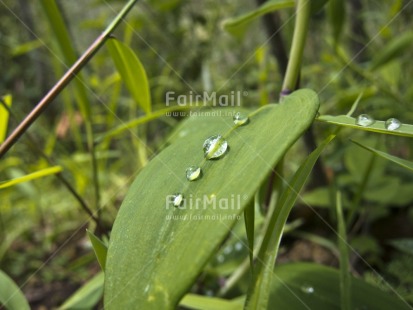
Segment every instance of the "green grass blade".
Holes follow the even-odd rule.
[[[61,166],[55,166],[47,168],[22,176],[23,177],[21,177],[0,183],[0,189],[2,189],[10,187],[15,185],[18,184],[40,178],[50,175],[54,174],[59,173],[63,170]]]
[[[151,113],[151,99],[148,79],[144,67],[135,53],[126,45],[115,39],[109,39],[106,44],[117,69],[121,76],[128,90],[137,104],[147,113]]]
[[[59,310],[78,309],[93,309],[101,299],[103,294],[104,282],[104,274],[105,273],[101,272],[97,274],[91,279],[87,282],[64,302],[64,304],[58,308]]]
[[[338,226],[338,241],[340,256],[340,290],[341,310],[351,310],[351,283],[349,263],[349,257],[347,241],[346,228],[342,208],[341,192],[337,192],[336,201],[336,207]]]
[[[371,152],[376,155],[388,160],[401,166],[412,171],[413,171],[413,162],[394,156],[384,152],[380,151],[368,146],[362,144],[356,141],[352,140],[351,139],[352,142],[361,147]]]
[[[243,37],[249,26],[249,25],[259,17],[268,13],[286,8],[294,7],[296,1],[286,0],[269,0],[254,10],[253,10],[238,17],[228,19],[223,22],[223,28],[228,32],[234,36],[238,38]]]
[[[368,126],[362,126],[356,125],[356,119],[352,117],[344,115],[336,116],[325,115],[321,115],[315,120],[322,122],[335,125],[353,128],[355,129],[374,132],[379,133],[392,135],[409,137],[413,137],[413,125],[407,124],[402,124],[398,129],[394,130],[387,130],[385,127],[385,121],[375,121],[372,125]]]
[[[1,98],[0,109],[0,144],[4,141],[7,135],[8,123],[9,117],[9,113],[8,109],[10,109],[12,104],[12,96],[10,95],[6,95]]]
[[[25,297],[19,288],[9,276],[0,270],[0,305],[3,305],[6,309],[11,310],[30,310],[30,307]]]
[[[237,220],[242,220],[241,215],[250,200],[276,164],[290,146],[299,138],[312,122],[319,106],[317,94],[310,90],[299,90],[286,97],[283,103],[268,105],[249,114],[250,123],[236,128],[233,122],[233,112],[249,112],[241,108],[209,111],[213,112],[222,111],[218,114],[197,114],[187,119],[180,127],[173,142],[148,163],[131,186],[114,223],[109,244],[105,273],[105,309],[151,308],[156,309],[175,309],[179,301],[188,291],[197,277]],[[205,160],[202,148],[205,139],[219,133],[224,135],[230,147],[230,151],[218,160]],[[185,174],[186,169],[192,165],[200,165],[203,171],[201,179],[188,183]],[[172,206],[169,197],[175,193],[183,193],[185,205],[181,208]],[[197,209],[196,205],[197,201],[202,201]]]
[[[146,123],[150,121],[155,120],[162,117],[168,116],[168,114],[177,111],[184,111],[189,110],[194,108],[194,106],[174,106],[171,107],[155,111],[135,119],[125,122],[121,125],[107,132],[102,134],[96,138],[96,142],[98,143],[104,140],[121,134],[134,128],[138,126]]]
[[[273,268],[274,262],[277,256],[279,246],[286,222],[289,214],[300,192],[312,170],[313,167],[321,153],[324,149],[335,136],[330,136],[322,143],[310,154],[299,168],[283,192],[271,217],[272,217],[266,233],[259,253],[257,259],[257,263],[255,267],[253,281],[251,281],[246,303],[246,309],[266,309],[270,293],[273,273]]]
[[[107,247],[98,237],[94,235],[91,231],[87,230],[87,233],[89,238],[91,242],[96,256],[100,266],[103,271],[105,270],[106,261],[107,253]]]

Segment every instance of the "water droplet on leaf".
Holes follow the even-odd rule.
[[[237,242],[235,245],[235,250],[237,251],[241,251],[243,247],[243,244],[241,242]]]
[[[305,293],[310,294],[314,293],[314,288],[311,286],[305,285],[301,287],[301,290]]]
[[[365,127],[368,126],[372,125],[375,121],[370,115],[366,114],[362,114],[357,117],[356,122],[357,125]]]
[[[240,126],[246,124],[249,120],[248,116],[240,112],[236,112],[233,117],[233,123]]]
[[[392,131],[397,129],[400,128],[401,124],[401,123],[398,119],[394,118],[389,118],[385,123],[385,128],[388,130]]]
[[[199,179],[201,176],[201,168],[197,166],[191,166],[186,169],[186,177],[188,181],[193,181]]]
[[[183,202],[184,197],[183,196],[182,194],[178,193],[176,194],[174,194],[172,198],[172,202],[175,207],[179,207]]]
[[[206,139],[203,145],[204,155],[206,159],[211,159],[218,158],[222,156],[227,152],[228,148],[228,144],[226,140],[220,135],[215,135]]]

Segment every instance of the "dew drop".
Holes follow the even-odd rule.
[[[236,112],[233,117],[233,123],[240,126],[245,124],[248,123],[249,120],[248,116],[240,112]]]
[[[362,114],[357,117],[356,122],[357,125],[365,127],[368,126],[372,125],[375,121],[370,115],[366,114]]]
[[[194,181],[200,178],[201,176],[201,168],[197,166],[191,166],[186,169],[186,177],[188,181]]]
[[[237,242],[235,245],[235,250],[237,251],[241,251],[243,247],[243,244],[241,242]]]
[[[206,139],[203,145],[204,155],[206,159],[211,159],[218,158],[222,156],[227,152],[228,148],[228,144],[226,140],[220,135],[215,135]]]
[[[182,194],[178,193],[176,194],[174,194],[172,198],[172,202],[175,207],[178,207],[182,205],[183,201],[184,198]]]
[[[392,131],[397,129],[400,128],[401,124],[401,123],[398,119],[394,118],[389,118],[385,123],[385,128],[388,130]]]
[[[314,293],[314,288],[311,286],[305,285],[301,287],[301,290],[305,293],[310,294]]]

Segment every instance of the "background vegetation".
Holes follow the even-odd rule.
[[[83,70],[79,80],[72,82],[43,114],[29,131],[0,162],[0,182],[40,172],[43,177],[13,185],[0,183],[0,269],[16,282],[34,309],[57,307],[63,304],[71,294],[99,272],[100,268],[85,230],[89,229],[106,242],[119,207],[131,182],[152,157],[165,146],[168,136],[184,117],[166,117],[165,92],[183,93],[210,91],[226,94],[234,90],[244,92],[243,107],[254,109],[278,100],[283,80],[283,60],[279,55],[282,41],[287,52],[291,43],[294,21],[292,8],[276,12],[250,24],[245,33],[223,30],[222,22],[258,7],[253,1],[175,1],[149,0],[139,2],[113,34],[137,54],[149,80],[152,114],[130,91],[118,72],[107,45],[103,47]],[[288,232],[283,239],[277,260],[279,264],[290,262],[312,262],[337,267],[340,259],[336,233],[337,217],[331,197],[340,190],[348,241],[354,250],[349,253],[351,273],[393,295],[397,294],[409,303],[413,303],[413,229],[412,225],[413,173],[409,170],[370,152],[350,140],[404,159],[412,159],[412,138],[362,131],[344,127],[323,154],[321,162],[313,171],[310,181],[289,218]],[[285,159],[285,175],[289,177],[314,147],[337,129],[325,115],[345,115],[357,101],[355,115],[367,113],[379,121],[394,117],[406,124],[413,124],[412,49],[412,21],[413,5],[408,1],[345,1],[342,15],[335,15],[328,3],[312,13],[299,85],[316,90],[320,100],[320,121],[314,123],[310,132],[290,150]],[[0,2],[0,59],[2,71],[0,82],[2,102],[10,105],[9,119],[0,121],[1,131],[8,127],[10,132],[45,94],[124,6],[126,1],[83,0],[80,6],[79,1],[17,1],[5,0]],[[247,248],[230,236],[212,258],[191,291],[200,295],[232,298],[247,293],[248,276],[241,277],[229,288],[223,281],[234,273],[248,256]],[[278,21],[281,31],[269,39],[269,16]],[[66,27],[59,27],[50,3],[56,3]],[[260,227],[265,219],[263,213],[257,213],[255,226]],[[247,239],[242,223],[233,229]],[[342,29],[337,29],[337,16],[343,17]],[[101,290],[90,290],[99,302]],[[192,107],[174,109],[187,111]]]

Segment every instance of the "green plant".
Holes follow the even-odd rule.
[[[401,121],[401,127],[391,128],[388,122],[377,120],[367,124],[352,116],[357,109],[383,119],[412,113],[407,104],[413,94],[408,81],[387,78],[392,74],[412,65],[403,58],[411,40],[411,32],[406,30],[400,38],[382,37],[391,42],[366,64],[352,62],[354,53],[345,38],[347,2],[341,0],[319,1],[311,0],[261,2],[250,12],[224,22],[223,27],[240,40],[248,40],[248,31],[258,17],[269,14],[276,20],[294,21],[294,28],[272,29],[292,39],[289,58],[275,46],[272,51],[277,60],[276,68],[264,47],[255,48],[258,72],[248,69],[253,101],[260,103],[228,108],[214,107],[212,102],[198,102],[164,107],[165,93],[183,89],[182,83],[171,78],[172,66],[156,66],[141,47],[136,54],[130,46],[134,29],[145,29],[146,16],[142,15],[124,29],[122,40],[108,36],[136,1],[129,1],[118,17],[78,61],[68,27],[58,6],[42,1],[42,11],[55,36],[54,41],[67,65],[75,64],[43,100],[33,115],[37,117],[43,109],[61,91],[69,119],[75,156],[65,149],[58,157],[52,155],[59,144],[54,134],[46,135],[46,147],[37,147],[32,136],[26,146],[20,144],[0,164],[13,180],[0,184],[3,201],[2,222],[17,222],[18,216],[9,209],[20,198],[18,188],[34,206],[38,196],[32,183],[22,183],[54,174],[84,212],[83,224],[88,223],[88,236],[102,270],[63,303],[61,309],[94,307],[104,297],[105,308],[173,309],[179,306],[196,309],[340,308],[345,309],[364,307],[379,309],[409,309],[409,278],[400,273],[409,258],[397,256],[388,269],[384,268],[379,236],[362,234],[382,219],[390,219],[395,208],[409,217],[407,206],[411,203],[412,163],[400,157],[412,150],[407,141],[413,137],[413,126]],[[279,264],[286,251],[283,245],[290,238],[297,238],[326,249],[340,270],[311,263]],[[213,89],[214,82],[209,64],[213,59],[192,57],[189,49],[185,55],[192,64],[180,66],[184,78],[201,75],[201,89]],[[209,49],[206,31],[216,16],[208,11],[208,19],[190,10],[194,31],[199,37],[192,48],[204,52]],[[11,301],[25,303],[21,294],[5,274],[1,280],[16,291],[0,295],[2,304],[12,309]],[[180,16],[184,4],[155,1],[150,5],[169,16]],[[287,223],[303,205],[310,208],[326,230],[307,228],[315,218],[304,216]],[[320,43],[320,28],[313,30],[309,21],[326,20],[321,14],[327,14],[331,37]],[[29,118],[0,148],[0,154],[4,155],[35,118]],[[0,107],[0,119],[6,124],[12,116],[11,96],[5,96]],[[31,167],[21,170],[24,148],[35,150],[41,159],[34,158]],[[322,42],[324,63],[303,66],[306,58],[315,53]],[[112,188],[114,184],[129,184],[132,170],[141,170],[125,196]],[[4,254],[21,232],[1,227],[8,233],[0,252]],[[371,272],[374,280],[383,284],[381,289],[355,277],[358,270]],[[73,72],[80,72],[88,60],[98,73],[83,72],[68,86]],[[198,113],[182,121],[167,114],[179,111]],[[60,188],[47,177],[39,180],[40,187],[51,186],[60,196]],[[406,9],[397,0],[390,13],[394,19]],[[93,105],[92,91],[109,112]],[[401,155],[391,151],[391,146],[403,142]],[[84,125],[78,127],[74,121],[77,108]],[[118,121],[114,111],[121,111],[130,119]],[[81,259],[90,260],[90,255],[71,263],[76,267],[86,265]],[[376,266],[393,277],[382,278],[375,270]],[[46,222],[50,212],[39,213],[39,222]],[[113,195],[124,201],[118,213]],[[166,127],[172,131],[168,138],[158,132]],[[280,93],[277,103],[268,104],[275,93]],[[105,41],[108,50],[94,54]],[[58,234],[57,229],[49,236],[51,245]],[[62,64],[55,64],[56,75],[62,73]],[[24,264],[14,264],[14,270],[24,269]],[[279,81],[269,73],[280,71]],[[0,140],[5,134],[4,125],[0,130]],[[123,82],[128,95],[121,93]],[[308,179],[308,190],[301,196]],[[328,69],[327,78],[320,73]],[[177,42],[182,38],[177,30]]]

